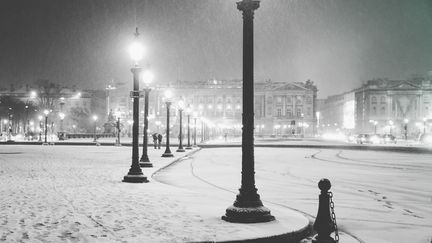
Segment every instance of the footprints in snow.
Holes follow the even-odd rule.
[[[384,203],[382,206],[392,210],[396,209],[395,208],[392,202],[388,200],[387,196],[381,195],[381,193],[368,189],[366,193],[372,194],[372,197],[373,195],[375,201]],[[415,213],[408,209],[402,208],[402,214],[407,216],[411,216],[417,218],[424,218],[415,214]],[[360,192],[364,193],[366,191],[358,189],[358,192]]]

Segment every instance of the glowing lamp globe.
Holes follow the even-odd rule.
[[[65,114],[63,113],[59,113],[59,116],[62,121],[65,117]]]
[[[182,110],[183,110],[185,105],[183,100],[179,100],[178,103],[178,108]]]
[[[153,73],[149,70],[147,70],[142,73],[142,80],[145,85],[148,86],[153,82],[154,77]]]
[[[165,98],[168,100],[172,99],[173,95],[173,92],[170,90],[166,90],[164,94]]]
[[[136,63],[142,60],[144,52],[144,48],[140,43],[136,41],[137,42],[132,43],[130,47],[129,48],[129,54],[132,60],[136,62]]]
[[[37,97],[37,95],[36,91],[31,91],[30,94],[30,98],[33,99]]]

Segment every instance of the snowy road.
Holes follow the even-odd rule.
[[[282,148],[256,148],[256,185],[265,205],[270,208],[275,204],[293,208],[312,216],[316,215],[319,190],[316,185],[320,178],[329,178],[333,186],[331,190],[334,194],[335,208],[339,228],[369,243],[430,243],[432,236],[432,155],[405,153],[344,150],[329,150]],[[165,183],[199,192],[210,196],[231,197],[234,201],[240,183],[241,159],[241,148],[221,148],[217,149],[204,149],[189,159],[170,167],[156,175],[155,179]]]

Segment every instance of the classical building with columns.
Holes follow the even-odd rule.
[[[356,115],[355,119],[357,132],[374,132],[376,122],[376,127],[377,133],[393,133],[400,136],[405,133],[405,126],[409,137],[415,137],[423,131],[428,129],[429,118],[431,120],[432,96],[432,81],[423,79],[409,80],[394,80],[378,79],[369,81],[360,88],[354,91],[355,95],[356,109]]]
[[[361,87],[345,93],[328,97],[324,101],[319,109],[321,115],[319,129],[322,131],[331,131],[340,130],[346,133],[365,133],[392,134],[399,137],[404,137],[405,133],[410,138],[416,138],[419,134],[430,131],[429,123],[432,121],[432,82],[429,77],[409,80],[396,80],[380,79],[370,80],[363,84]]]
[[[204,120],[216,134],[241,135],[242,105],[242,80],[214,80],[192,82],[188,81],[179,81],[169,85],[157,85],[151,89],[149,104],[149,126],[150,132],[155,131],[163,132],[166,121],[166,109],[164,95],[165,90],[171,89],[174,94],[172,109],[176,110],[178,100],[183,100],[185,105],[185,112],[187,107],[194,111],[200,121]],[[317,90],[312,81],[290,83],[284,82],[274,82],[269,80],[265,82],[256,82],[254,87],[255,95],[255,134],[259,136],[300,136],[304,135],[311,136],[315,131],[315,113]],[[125,98],[125,91],[117,90],[111,94],[120,96],[111,98],[113,111],[122,114],[131,113],[124,110],[125,105],[115,103]],[[177,111],[172,113],[171,123],[175,134],[177,129],[175,125],[178,121]],[[183,124],[187,123],[187,114],[184,114]],[[142,111],[143,104],[140,108]]]

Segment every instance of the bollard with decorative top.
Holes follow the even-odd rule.
[[[321,190],[321,194],[319,196],[319,206],[317,216],[313,226],[314,229],[318,234],[314,236],[313,243],[338,243],[338,235],[337,230],[336,221],[333,209],[332,195],[329,191],[331,187],[331,182],[327,179],[321,179],[318,184],[319,189]],[[336,235],[336,240],[329,235],[334,231]]]

